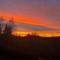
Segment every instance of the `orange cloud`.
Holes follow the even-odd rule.
[[[51,28],[55,28],[53,27],[59,28],[60,26],[60,24],[54,24],[47,20],[49,19],[45,18],[38,18],[26,16],[21,14],[22,15],[18,14],[18,15],[13,13],[5,12],[1,11],[3,12],[0,12],[0,16],[3,16],[5,19],[14,18],[14,21],[17,22],[28,23],[29,24],[36,25],[45,26]]]

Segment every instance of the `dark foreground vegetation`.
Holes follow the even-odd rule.
[[[8,34],[3,34],[1,35],[0,36],[0,58],[6,60],[4,59],[10,60],[14,60],[12,59],[20,60],[18,59],[22,60],[26,60],[24,59],[29,60],[38,60],[40,57],[40,59],[49,60],[56,60],[60,58],[60,37],[49,37],[51,38],[47,37],[41,37],[32,35],[28,35],[24,37],[20,37],[19,35],[19,37],[10,35]]]

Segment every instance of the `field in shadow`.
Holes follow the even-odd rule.
[[[60,37],[41,37],[33,35],[28,35],[24,37],[10,35],[8,34],[4,34],[0,35],[0,58],[10,60],[16,59],[16,60],[20,59],[23,60],[27,59],[25,60],[39,60],[40,57],[40,60],[42,59],[45,60],[55,60],[56,58],[56,60],[60,58]]]

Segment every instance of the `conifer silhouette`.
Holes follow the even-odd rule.
[[[11,34],[13,27],[14,23],[13,19],[10,19],[8,23],[7,23],[5,27],[4,34],[8,35],[12,35]]]

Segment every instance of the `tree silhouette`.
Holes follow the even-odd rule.
[[[11,34],[11,30],[12,28],[6,24],[4,32],[4,34],[8,35],[6,34],[10,35]]]
[[[11,35],[11,34],[13,27],[14,23],[13,19],[10,19],[8,23],[6,24],[4,32],[5,35]]]
[[[4,23],[4,18],[2,17],[0,17],[0,34],[2,34],[2,30],[4,25],[3,21]]]

